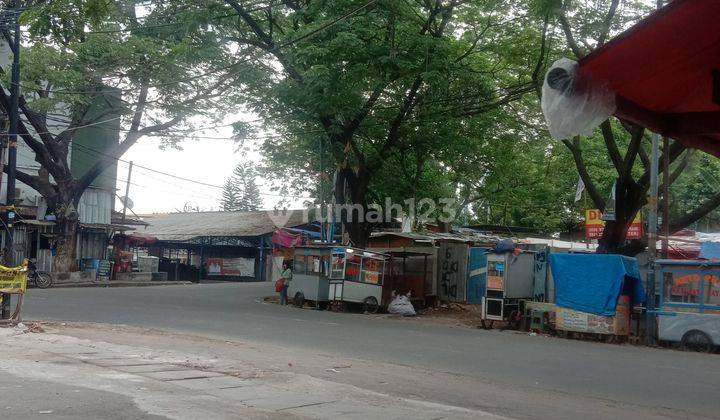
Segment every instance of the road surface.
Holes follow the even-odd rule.
[[[665,410],[674,416],[700,415],[717,418],[720,409],[717,393],[720,388],[720,356],[623,345],[610,345],[507,332],[476,330],[468,328],[358,314],[344,314],[287,307],[263,303],[262,297],[273,293],[271,284],[250,284],[246,283],[126,288],[90,288],[30,290],[25,301],[24,318],[31,319],[103,322],[155,328],[281,346],[285,348],[326,353],[457,375],[467,379],[550,392],[642,407]],[[456,395],[453,402],[472,405],[473,393],[469,391],[461,396]],[[443,384],[438,384],[437,399],[452,398],[441,391]]]

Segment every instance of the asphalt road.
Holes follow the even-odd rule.
[[[262,303],[262,296],[272,294],[272,285],[248,283],[128,288],[93,288],[30,290],[25,301],[24,318],[33,319],[118,323],[275,344],[290,348],[302,348],[354,357],[471,376],[512,385],[525,386],[649,407],[673,409],[717,418],[720,412],[720,356],[623,345],[610,345],[494,331],[476,330],[357,314],[341,314],[323,311],[305,310]]]

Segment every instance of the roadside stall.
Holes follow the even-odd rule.
[[[407,251],[390,251],[389,254],[391,258],[390,268],[388,277],[383,284],[383,289],[382,302],[390,302],[393,292],[399,295],[408,295],[411,302],[418,306],[423,306],[425,302],[425,288],[429,275],[428,271],[429,259],[433,255],[429,253]]]
[[[483,292],[482,303],[482,315],[481,320],[483,328],[492,328],[495,321],[505,321],[511,325],[518,324],[521,319],[521,300],[527,299],[531,300],[534,293],[534,282],[535,252],[522,251],[518,253],[487,253],[486,258],[487,263],[486,270],[486,282],[480,290]]]
[[[550,257],[550,266],[555,286],[555,304],[553,308],[555,329],[562,337],[572,333],[600,335],[609,341],[628,336],[630,331],[630,313],[633,306],[644,302],[645,296],[641,281],[641,277],[636,259],[619,255],[603,254],[570,254],[552,253]]]
[[[389,265],[390,256],[386,254],[345,247],[335,247],[331,249],[330,262],[329,288],[328,297],[334,308],[340,310],[344,310],[348,304],[361,304],[364,312],[371,313],[377,312],[381,306],[387,303],[383,301],[383,286]]]
[[[304,306],[306,301],[312,302],[316,308],[320,308],[326,305],[328,301],[329,279],[329,270],[328,270],[330,258],[333,248],[326,246],[300,246],[295,248],[293,263],[293,276],[288,289],[288,296],[292,297],[294,305],[300,307]]]
[[[716,346],[720,346],[720,261],[688,260],[656,260],[659,267],[659,275],[662,280],[660,289],[659,309],[656,313],[658,318],[658,340],[679,343],[685,350],[707,352],[713,351]]]

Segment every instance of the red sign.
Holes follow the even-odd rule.
[[[586,239],[597,239],[601,238],[605,227],[605,222],[602,218],[602,212],[597,209],[587,209],[586,214],[585,221]],[[629,227],[626,235],[626,239],[641,239],[643,235],[643,227],[641,214],[639,211],[632,223]]]

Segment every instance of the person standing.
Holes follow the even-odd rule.
[[[288,291],[289,285],[292,280],[292,269],[289,262],[283,262],[283,270],[281,276],[284,282],[280,294],[280,305],[288,305]]]

